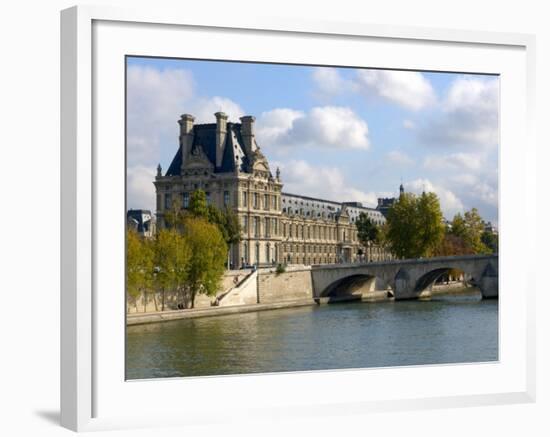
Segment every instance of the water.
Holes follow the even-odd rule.
[[[155,324],[127,327],[127,379],[134,379],[254,373],[430,364],[498,361],[498,300],[481,300],[480,294],[470,294],[434,297],[429,301],[408,301],[373,303],[344,303],[184,320]]]

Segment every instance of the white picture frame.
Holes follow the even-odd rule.
[[[535,39],[532,35],[384,26],[370,24],[298,21],[270,18],[252,20],[244,16],[239,22],[229,22],[215,15],[194,16],[187,11],[129,10],[104,7],[80,6],[61,11],[61,425],[77,431],[127,427],[207,424],[238,420],[231,409],[217,416],[187,408],[184,419],[175,408],[120,408],[124,400],[135,398],[173,399],[183,388],[196,396],[217,391],[238,393],[241,410],[253,411],[256,418],[303,416],[426,408],[531,402],[535,399],[534,273],[524,258],[513,254],[534,250],[536,229],[534,219],[523,206],[536,204],[535,149],[533,136],[534,72]],[[400,59],[384,67],[457,71],[498,73],[503,78],[500,171],[501,286],[499,307],[501,359],[498,363],[297,373],[125,382],[121,365],[124,326],[119,323],[124,314],[123,289],[118,297],[103,292],[110,280],[120,285],[120,256],[124,241],[117,238],[117,226],[124,229],[123,206],[117,204],[124,176],[120,161],[122,149],[120,102],[120,53],[133,54],[182,55],[170,43],[180,30],[201,43],[188,47],[188,56],[229,59],[232,54],[215,45],[219,35],[239,42],[251,40],[248,55],[234,53],[235,59],[259,60],[263,56],[279,57],[277,50],[261,56],[258,38],[275,43],[279,40],[307,41],[313,49],[323,41],[338,44],[385,44],[388,48],[406,44],[413,52],[401,51]],[[349,60],[331,59],[335,52],[326,49],[326,64],[350,65]],[[415,61],[410,54],[427,48],[426,61]],[[512,231],[524,222],[531,224],[521,237]],[[464,69],[444,68],[462,57]],[[120,241],[107,254],[104,241]],[[444,54],[449,47],[458,52],[452,61]],[[101,93],[108,95],[117,104],[108,106]],[[410,378],[426,382],[424,388],[414,384]],[[113,158],[107,156],[106,142],[110,144]],[[511,205],[511,198],[520,199],[518,208]],[[436,50],[441,56],[430,58],[430,50]],[[287,51],[288,62],[299,59]],[[515,276],[507,273],[513,261]],[[288,390],[295,390],[292,401],[288,399]],[[146,31],[149,37],[141,41],[139,35]],[[139,53],[135,53],[136,44],[142,44]],[[356,390],[368,385],[369,391]],[[111,218],[105,213],[112,207]],[[466,382],[469,377],[477,386]]]

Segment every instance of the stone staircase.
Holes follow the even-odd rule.
[[[217,302],[217,306],[224,307],[230,306],[254,304],[258,303],[257,290],[257,282],[258,272],[254,271],[249,274],[241,281],[237,285],[218,297]]]

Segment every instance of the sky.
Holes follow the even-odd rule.
[[[465,74],[209,61],[128,57],[127,63],[127,207],[155,210],[154,174],[159,163],[165,172],[178,148],[179,116],[188,112],[196,117],[195,123],[215,123],[214,112],[223,111],[236,123],[242,115],[254,115],[256,119],[256,140],[269,161],[272,172],[280,166],[284,192],[338,201],[359,201],[374,208],[378,197],[396,197],[400,182],[410,192],[432,191],[438,194],[444,216],[450,220],[455,214],[476,207],[485,220],[498,224],[499,76]]]

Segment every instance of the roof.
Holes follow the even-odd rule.
[[[386,220],[379,210],[363,206],[358,206],[358,202],[340,202],[307,196],[288,193],[283,192],[282,194],[283,206],[285,212],[290,208],[294,211],[302,210],[305,216],[318,217],[337,217],[343,214],[349,216],[352,221],[356,220],[361,212],[365,212],[370,217],[377,220],[381,223]],[[297,205],[292,205],[290,199],[303,201]],[[345,209],[345,213],[342,212],[342,208]],[[324,206],[329,206],[329,208],[324,208]]]
[[[237,166],[240,171],[245,171],[248,166],[248,159],[245,153],[241,133],[241,123],[236,123],[228,122],[225,140],[225,146],[221,164],[219,167],[215,167],[214,172],[219,173],[234,172]],[[193,143],[191,147],[191,153],[196,149],[200,147],[210,162],[215,166],[216,162],[216,123],[210,123],[208,124],[198,124],[193,126],[194,134]],[[166,176],[181,176],[182,158],[181,148],[178,149],[166,173]]]

